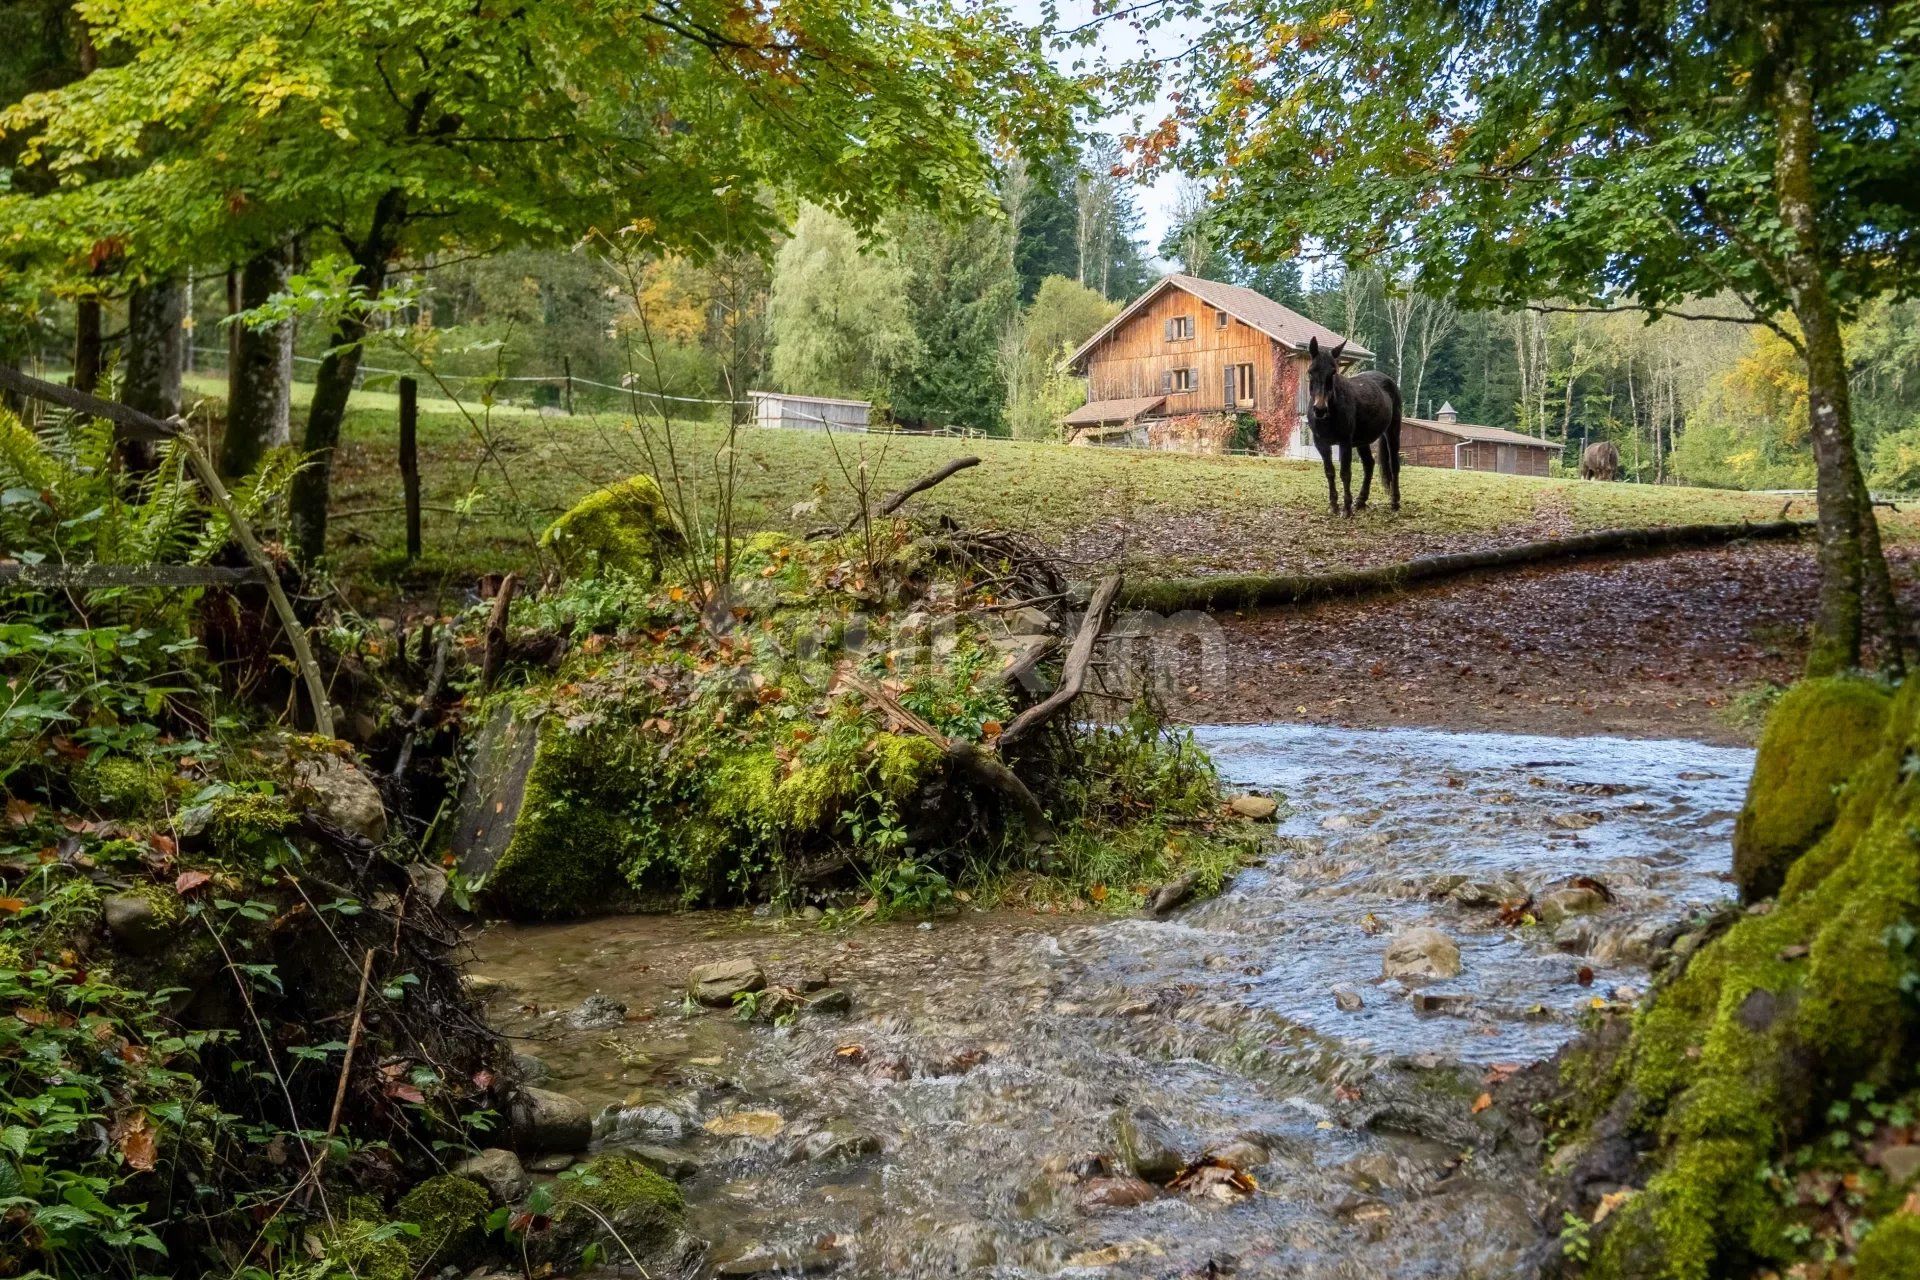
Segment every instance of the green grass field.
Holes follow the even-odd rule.
[[[964,453],[983,461],[913,501],[910,511],[1026,531],[1082,569],[1119,563],[1137,575],[1314,571],[1608,527],[1777,518],[1782,498],[1736,492],[1506,476],[1411,467],[1405,471],[1401,513],[1377,505],[1352,521],[1329,519],[1319,463],[1078,448],[1015,441],[819,434],[743,428],[738,439],[737,527],[801,530],[847,516],[854,502],[842,465],[857,467],[862,450],[875,473],[874,491],[890,491]],[[622,418],[468,406],[422,397],[419,427],[427,566],[439,574],[527,568],[534,561],[533,540],[550,519],[593,488],[649,467],[643,435]],[[397,396],[368,390],[354,395],[337,463],[331,553],[348,576],[361,576],[393,563],[404,538],[396,436]],[[678,421],[671,426],[678,456],[688,468],[710,475],[726,432],[713,421]],[[217,397],[220,383],[203,379],[195,390]],[[1797,499],[1792,514],[1811,515],[1811,500]]]

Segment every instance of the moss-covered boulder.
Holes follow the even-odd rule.
[[[1920,1275],[1920,1214],[1903,1213],[1884,1220],[1861,1246],[1855,1259],[1854,1280],[1909,1280]]]
[[[395,1217],[418,1228],[418,1235],[410,1238],[406,1246],[417,1273],[429,1273],[450,1265],[461,1266],[474,1260],[484,1244],[491,1200],[486,1188],[467,1178],[452,1173],[427,1179],[402,1196],[395,1209]]]
[[[678,1186],[633,1156],[610,1152],[574,1168],[555,1184],[549,1226],[528,1240],[529,1257],[563,1269],[578,1262],[589,1246],[598,1245],[601,1257],[622,1262],[656,1256],[678,1238],[684,1220],[685,1202]]]
[[[1833,824],[1840,805],[1838,789],[1878,744],[1891,696],[1883,684],[1853,675],[1804,680],[1781,696],[1766,721],[1747,798],[1736,825],[1733,858],[1735,876],[1743,901],[1751,902],[1774,895],[1783,885],[1788,867]]]
[[[542,545],[552,550],[570,576],[593,576],[611,571],[646,582],[658,580],[667,558],[685,542],[657,481],[641,474],[598,490],[561,515],[543,534]]]
[[[167,794],[162,773],[147,761],[132,756],[104,756],[79,766],[71,777],[76,800],[84,807],[107,817],[161,819],[165,814]]]
[[[1792,866],[1770,911],[1743,915],[1673,968],[1644,1004],[1618,1053],[1568,1055],[1581,1074],[1568,1080],[1570,1110],[1585,1118],[1565,1138],[1592,1149],[1625,1143],[1637,1150],[1636,1191],[1600,1205],[1606,1183],[1573,1189],[1571,1210],[1597,1219],[1592,1263],[1582,1274],[1601,1280],[1699,1280],[1792,1264],[1798,1247],[1774,1162],[1824,1125],[1829,1106],[1848,1098],[1906,1088],[1920,1043],[1920,777],[1908,764],[1920,756],[1920,681],[1909,681],[1886,707],[1883,730],[1839,790],[1839,807],[1812,848]],[[1911,1231],[1895,1213],[1874,1253],[1895,1260]],[[1809,794],[1833,794],[1832,783]]]

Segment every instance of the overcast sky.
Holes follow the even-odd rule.
[[[1176,174],[1166,173],[1152,184],[1136,187],[1137,199],[1144,217],[1143,236],[1149,257],[1157,255],[1157,248],[1170,223],[1179,180]],[[1075,59],[1090,59],[1098,53],[1115,60],[1133,58],[1147,51],[1137,34],[1120,21],[1110,21],[1103,27],[1101,41],[1097,49],[1075,50],[1058,61],[1063,70],[1070,70]],[[1060,25],[1067,29],[1090,20],[1094,15],[1093,0],[1058,0]],[[1042,20],[1041,0],[1009,0],[1013,12],[1027,22],[1037,24]],[[1171,45],[1182,39],[1186,24],[1176,24],[1152,33],[1156,45]],[[1095,123],[1095,128],[1118,135],[1131,129],[1131,113]],[[1149,116],[1155,120],[1168,105],[1162,101]]]

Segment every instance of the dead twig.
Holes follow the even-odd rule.
[[[870,515],[882,517],[892,515],[912,497],[937,485],[958,472],[979,465],[980,457],[965,456],[952,461],[886,497]],[[820,537],[842,536],[850,532],[869,516],[864,494],[861,494],[860,508],[836,529],[831,527],[811,532],[808,537],[817,541]]]
[[[427,687],[411,717],[391,775],[395,787],[402,785],[418,738],[438,698],[445,679],[454,631],[453,626],[443,628],[435,650],[434,659]]]
[[[325,1136],[330,1139],[337,1133],[341,1121],[348,1089],[351,1069],[364,1026],[364,1012],[376,951],[370,947],[364,953],[356,1000]],[[325,1160],[328,1149],[323,1149],[316,1164]]]
[[[1004,728],[995,745],[1002,751],[1017,744],[1055,716],[1081,693],[1097,640],[1106,628],[1114,601],[1124,581],[1121,574],[1112,574],[1102,579],[1094,591],[1078,632],[1064,661],[1060,682],[1048,697],[1021,712]]]
[[[504,659],[510,607],[518,586],[518,574],[508,573],[501,581],[495,596],[485,635],[480,685],[483,692],[491,688]]]

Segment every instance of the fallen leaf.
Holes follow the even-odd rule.
[[[212,877],[208,872],[197,870],[189,870],[180,872],[174,883],[174,888],[177,895],[186,896],[196,889],[210,882]]]
[[[8,825],[17,829],[26,827],[33,822],[37,813],[37,807],[20,797],[9,797],[5,806],[5,814]]]
[[[1484,1092],[1475,1099],[1471,1109],[1473,1114],[1479,1114],[1492,1106],[1493,1100],[1490,1092]]]
[[[26,900],[18,897],[0,897],[0,914],[16,914],[25,909],[28,904]]]
[[[1593,969],[1588,966],[1582,966],[1577,970],[1576,980],[1581,987],[1591,987],[1595,977]]]
[[[703,1128],[711,1134],[724,1137],[748,1137],[765,1140],[775,1137],[785,1128],[786,1122],[779,1114],[769,1111],[739,1111],[713,1117],[704,1123]]]
[[[157,1157],[157,1142],[148,1117],[144,1111],[138,1111],[117,1121],[112,1132],[113,1140],[130,1168],[144,1172],[154,1169]]]

